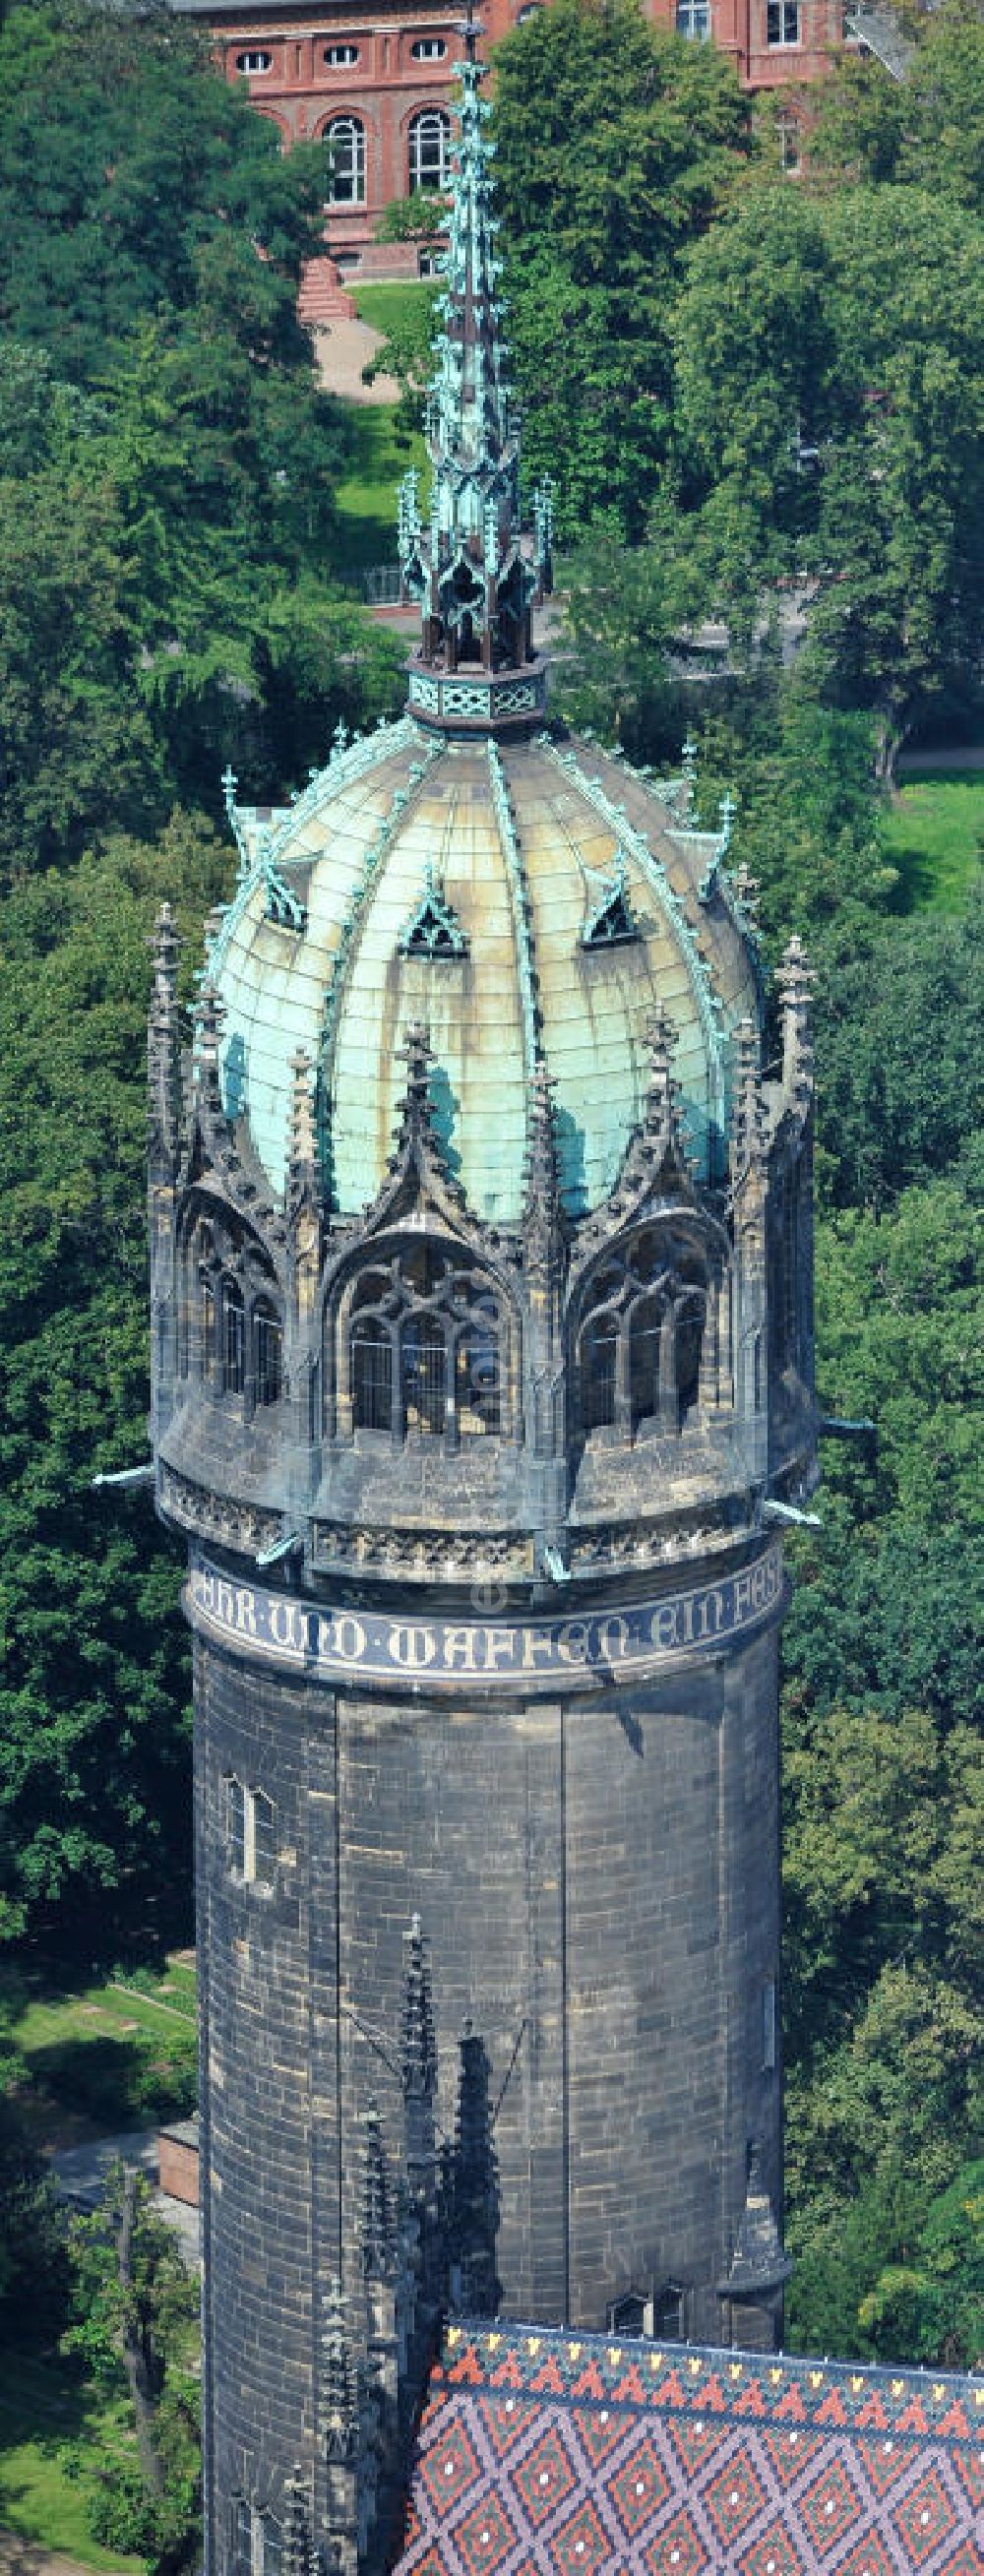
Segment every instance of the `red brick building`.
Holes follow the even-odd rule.
[[[456,26],[459,13],[448,0],[322,0],[170,0],[174,12],[207,20],[229,79],[247,77],[254,105],[274,122],[287,142],[331,133],[335,154],[329,240],[343,272],[363,265],[381,210],[395,198],[446,184],[451,133],[452,64],[460,48]],[[844,0],[648,0],[649,13],[695,41],[711,40],[732,57],[744,88],[792,90],[786,151],[790,167],[798,158],[796,104],[801,86],[823,75],[832,49],[844,40]],[[484,0],[486,41],[493,46],[542,0]]]

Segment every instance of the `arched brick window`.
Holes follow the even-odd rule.
[[[409,132],[409,192],[443,193],[448,188],[450,180],[450,151],[451,131],[450,116],[442,109],[430,108],[417,113],[411,121]]]
[[[334,205],[363,204],[366,196],[366,144],[365,129],[361,121],[353,116],[342,116],[332,120],[324,132],[331,153],[330,202]]]

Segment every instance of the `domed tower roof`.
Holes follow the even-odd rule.
[[[479,1534],[512,1576],[541,1580],[543,1564],[603,1572],[757,1529],[770,1486],[800,1493],[813,1479],[809,980],[798,949],[786,961],[782,1076],[762,1076],[762,983],[750,882],[729,869],[729,806],[714,834],[695,829],[691,758],[663,781],[547,722],[546,672],[532,620],[550,580],[550,489],[533,495],[530,532],[520,525],[518,424],[501,337],[481,66],[467,25],[446,284],[428,422],[432,475],[426,516],[414,474],[401,491],[399,537],[405,591],[421,608],[404,716],[363,739],[338,732],[330,760],[282,811],[241,806],[228,771],[225,799],[241,862],[233,901],[211,920],[191,1066],[180,1072],[171,927],[162,926],[150,1050],[158,1306],[154,1392],[165,1511],[245,1549],[302,1545],[308,1572],[452,1564],[441,1528],[458,1529],[462,1567]],[[240,1503],[224,1515],[213,1499],[223,1485]],[[378,1540],[401,1524],[424,1540]]]
[[[740,898],[722,872],[724,840],[691,829],[687,780],[658,788],[596,748],[537,733],[462,735],[407,719],[338,754],[288,813],[267,818],[232,807],[242,858],[241,886],[214,939],[208,970],[223,1009],[223,1101],[278,1192],[286,1180],[294,1054],[301,1047],[318,1074],[326,1184],[334,1211],[352,1217],[375,1198],[387,1168],[403,1084],[399,1050],[408,1024],[425,1024],[433,1054],[436,1125],[454,1175],[476,1215],[506,1226],[520,1221],[534,1075],[541,1061],[553,1079],[561,1200],[571,1218],[596,1208],[608,1196],[646,1097],[652,1015],[660,1007],[673,1025],[683,1136],[695,1176],[713,1186],[725,1177],[736,1025],[758,1010],[755,952]]]

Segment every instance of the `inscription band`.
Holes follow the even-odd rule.
[[[638,1677],[666,1662],[734,1640],[778,1610],[783,1596],[782,1545],[776,1540],[750,1564],[712,1584],[649,1601],[562,1620],[491,1619],[465,1622],[395,1618],[390,1614],[347,1606],[315,1605],[300,1598],[232,1580],[199,1558],[192,1564],[184,1597],[192,1627],[217,1641],[312,1676],[442,1691],[460,1688],[462,1678],[489,1688],[520,1680],[527,1689],[562,1679],[578,1688]]]

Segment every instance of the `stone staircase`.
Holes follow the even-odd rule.
[[[356,306],[353,298],[340,284],[336,263],[325,253],[314,257],[304,266],[298,300],[298,317],[304,327],[311,330],[329,327],[333,322],[356,319]]]

